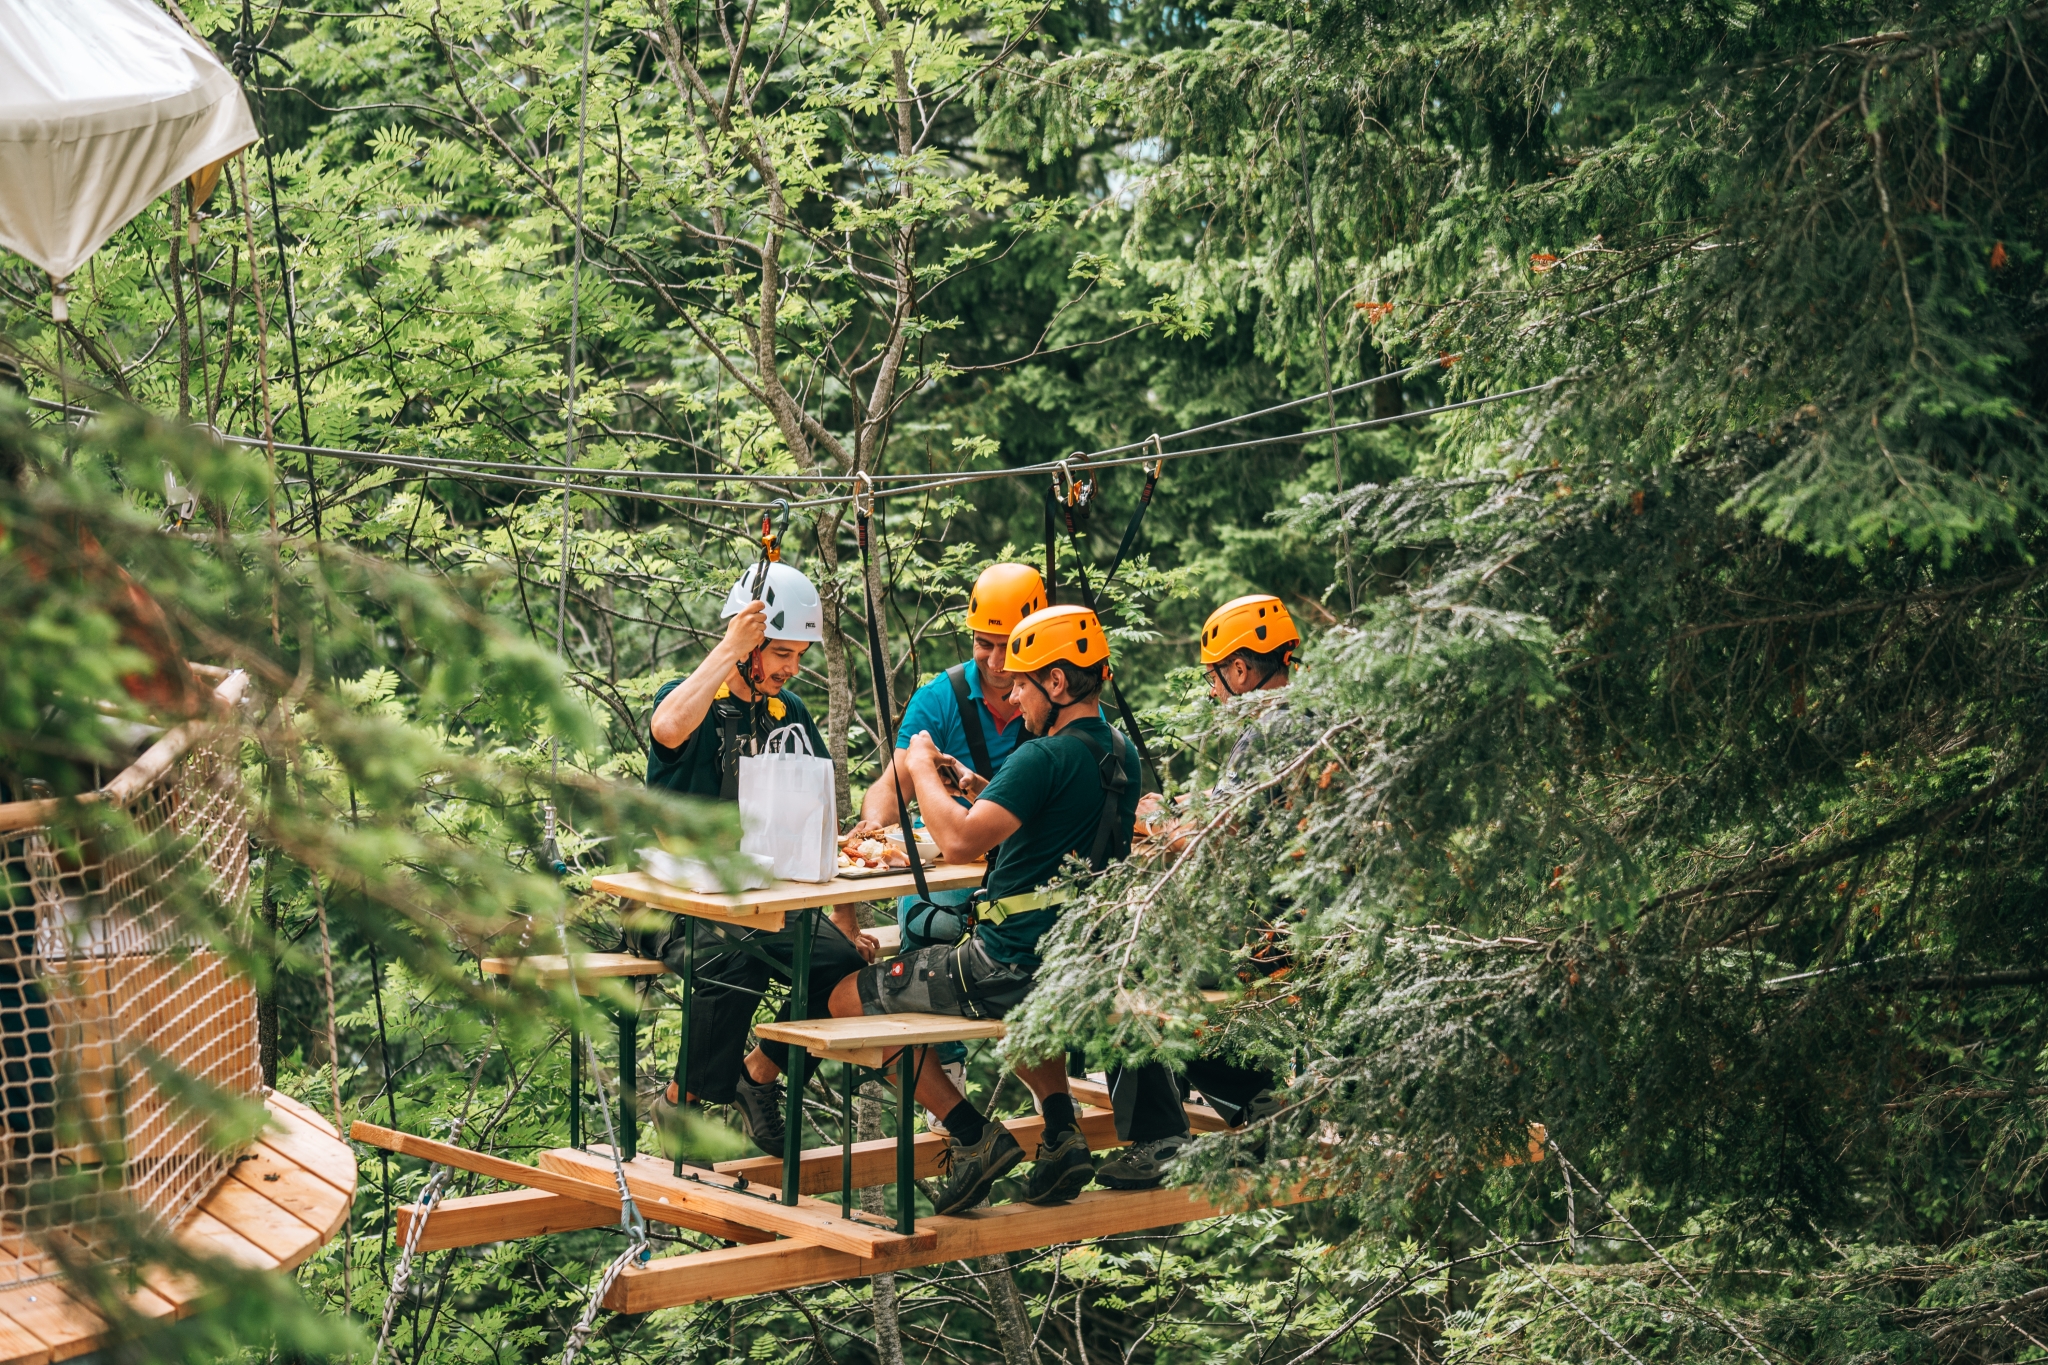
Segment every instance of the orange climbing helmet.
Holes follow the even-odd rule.
[[[1061,605],[1039,610],[1018,623],[1010,632],[1005,668],[1012,672],[1033,672],[1060,661],[1086,666],[1109,663],[1109,644],[1095,611],[1080,605]]]
[[[1299,644],[1302,638],[1280,598],[1267,594],[1255,594],[1235,599],[1219,607],[1207,618],[1201,634],[1200,660],[1205,667],[1221,664],[1240,648],[1264,655],[1289,644]]]
[[[968,606],[967,626],[970,631],[1007,636],[1024,618],[1047,607],[1047,596],[1043,580],[1038,570],[1022,563],[999,562],[990,565],[981,572],[973,586]]]

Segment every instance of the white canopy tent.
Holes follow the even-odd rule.
[[[253,143],[257,132],[237,81],[208,48],[149,0],[0,0],[0,244],[45,269],[55,283],[54,314],[65,317],[65,280],[119,228],[176,183]]]

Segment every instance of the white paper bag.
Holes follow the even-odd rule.
[[[837,832],[833,765],[829,758],[812,755],[808,734],[801,725],[791,724],[769,734],[765,753],[739,759],[738,800],[743,832],[740,850],[766,858],[780,879],[814,882],[831,881],[837,874]]]

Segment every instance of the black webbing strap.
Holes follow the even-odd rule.
[[[898,802],[899,821],[911,870],[919,899],[929,903],[931,897],[914,830],[911,807],[906,800],[900,771],[893,761],[896,750],[896,720],[891,702],[886,659],[882,639],[884,622],[874,595],[869,538],[872,490],[869,484],[866,504],[856,492],[857,534],[865,602],[867,608],[870,661],[877,714],[883,730],[885,749]]]
[[[738,796],[738,764],[741,756],[738,715],[728,710],[720,722],[720,738],[718,754],[721,778],[720,799],[737,801]]]
[[[1137,505],[1128,523],[1109,570],[1105,575],[1104,586],[1105,594],[1135,543],[1143,520],[1150,505],[1163,469],[1163,458],[1147,468],[1147,476]],[[1153,437],[1156,449],[1159,437]]]
[[[1055,504],[1058,499],[1058,481],[1056,475],[1046,491],[1044,511],[1045,561],[1044,585],[1046,590],[1046,603],[1048,607],[1058,604],[1057,585],[1057,530]]]
[[[971,759],[976,773],[985,778],[993,777],[992,765],[981,720],[967,683],[966,670],[971,665],[965,663],[954,666],[946,671],[957,706]]]
[[[1142,762],[1160,791],[1166,789],[1159,769],[1146,747],[1133,710],[1112,678],[1108,683],[1108,690]],[[1084,548],[1070,512],[1067,524],[1074,535],[1076,554],[1075,574],[1083,605],[1100,614],[1082,559]]]

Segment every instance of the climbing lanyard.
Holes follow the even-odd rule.
[[[874,591],[874,579],[870,555],[870,521],[875,505],[872,481],[864,472],[858,476],[855,497],[858,544],[867,617],[871,673],[876,710],[886,747],[884,753],[892,758],[896,750],[896,721],[890,701],[886,658],[882,640],[884,623]],[[890,765],[906,852],[920,902],[931,903],[931,894],[916,839],[911,807],[906,800],[900,770],[891,760]]]
[[[1048,566],[1053,562],[1055,504],[1060,507],[1075,553],[1075,576],[1083,606],[1099,614],[1099,608],[1085,568],[1085,547],[1080,526],[1095,490],[1092,482],[1076,481],[1064,460],[1046,496]],[[1143,739],[1133,710],[1112,677],[1107,686],[1130,738],[1158,790],[1165,791],[1163,778]],[[1139,506],[1125,534],[1124,542],[1111,569],[1112,576],[1120,565],[1125,551],[1134,538],[1157,481],[1161,462],[1154,461]],[[1048,578],[1048,601],[1053,588]]]
[[[1103,590],[1105,594],[1135,542],[1163,471],[1164,455],[1159,435],[1155,432],[1151,438],[1156,458],[1146,469],[1146,479],[1141,491],[1138,503],[1128,523],[1110,567],[1104,578]]]
[[[770,565],[781,561],[781,541],[787,529],[788,505],[787,500],[777,499],[774,505],[781,510],[782,524],[780,533],[772,522],[770,510],[762,513],[760,534],[761,554],[753,579],[751,601],[761,601],[764,597]],[[736,801],[738,794],[738,770],[741,747],[738,716],[728,712],[720,721],[720,799]],[[765,723],[767,701],[762,692],[761,647],[757,647],[749,655],[742,671],[749,687],[754,694],[749,713],[747,744],[751,748],[768,727]]]

